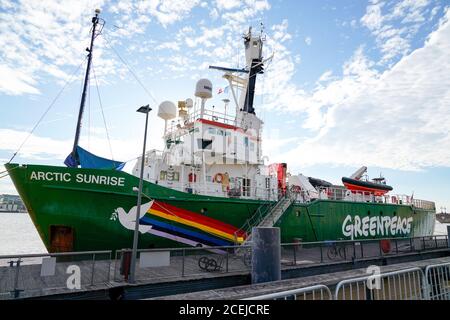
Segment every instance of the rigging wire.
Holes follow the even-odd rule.
[[[90,146],[91,128],[91,86],[90,79],[88,79],[88,131],[88,150],[90,150]]]
[[[120,60],[127,68],[132,75],[138,83],[144,90],[154,102],[157,106],[158,103],[156,99],[153,95],[144,85],[137,76],[136,74],[131,67],[121,56],[117,51],[112,45],[105,32],[104,34],[104,39],[106,40],[106,44],[117,56]]]
[[[98,97],[102,115],[103,120],[106,132],[108,142],[112,160],[114,160],[111,143],[107,125],[102,104],[102,102],[98,85],[98,83],[95,71],[94,65],[92,63],[92,69],[94,76],[97,92]]]
[[[57,100],[68,85],[72,83],[75,79],[72,79],[78,72],[86,60],[88,58],[86,57],[75,70],[70,76],[53,100],[39,119],[32,129],[28,134],[19,147],[8,162],[6,163],[10,163],[20,151],[25,143],[26,143],[36,129],[56,102]]]

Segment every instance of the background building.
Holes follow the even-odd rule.
[[[21,196],[15,195],[1,194],[0,197],[0,213],[1,211],[8,212],[26,212],[26,209],[20,197]]]

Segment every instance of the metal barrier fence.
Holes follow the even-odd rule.
[[[422,292],[422,285],[423,273],[420,268],[410,268],[402,270],[376,275],[371,275],[342,281],[336,286],[334,300],[421,300],[424,298]]]
[[[374,273],[366,276],[348,279],[339,282],[335,288],[334,295],[332,295],[330,288],[322,284],[256,296],[243,299],[244,300],[450,300],[450,262],[441,264],[427,266],[424,273],[419,267],[378,274]],[[367,271],[372,272],[376,271],[378,267],[375,266]]]
[[[444,264],[430,265],[425,268],[424,282],[426,299],[431,300],[450,300],[450,263],[442,263]]]
[[[0,256],[0,299],[20,298],[48,294],[52,292],[60,292],[61,290],[85,288],[102,283],[109,283],[110,279],[111,263],[111,251],[93,251],[91,252],[53,253],[41,254],[17,255]],[[71,274],[76,276],[71,278]]]
[[[332,300],[333,298],[330,290],[327,286],[323,285],[317,285],[296,289],[268,294],[253,297],[244,299],[242,300]]]

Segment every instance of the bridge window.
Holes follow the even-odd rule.
[[[201,149],[211,150],[212,148],[212,140],[206,139],[198,139],[198,148]]]

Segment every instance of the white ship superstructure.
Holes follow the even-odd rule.
[[[256,199],[277,200],[279,191],[279,178],[274,167],[264,163],[261,143],[263,123],[256,115],[253,106],[256,76],[263,71],[263,61],[262,57],[263,39],[261,35],[253,36],[251,30],[244,36],[245,52],[247,69],[236,69],[213,67],[224,72],[223,78],[228,81],[233,101],[224,98],[224,112],[219,112],[207,106],[208,99],[212,98],[213,88],[212,83],[207,79],[202,79],[197,82],[195,92],[195,101],[191,99],[179,101],[177,106],[169,101],[161,102],[157,115],[165,121],[164,137],[164,151],[152,150],[146,153],[144,179],[174,189],[185,192],[223,197],[234,197]],[[135,175],[139,174],[140,158],[133,171]],[[231,101],[235,108],[229,106]],[[245,77],[238,76],[245,73]]]

